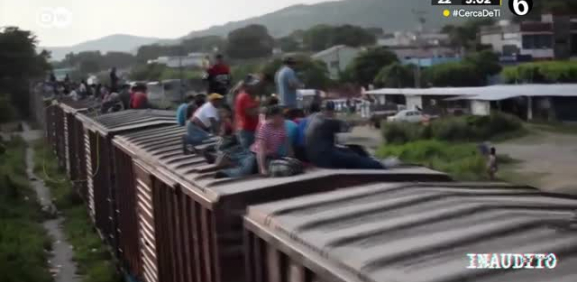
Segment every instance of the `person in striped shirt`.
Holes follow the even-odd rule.
[[[219,172],[216,177],[219,178],[227,177],[234,178],[242,177],[257,173],[264,175],[269,175],[268,166],[269,162],[280,157],[278,153],[283,146],[287,146],[289,151],[287,156],[293,156],[292,146],[290,146],[288,136],[285,127],[284,117],[281,108],[277,106],[267,108],[264,123],[259,126],[256,133],[255,142],[251,147],[249,152],[247,152],[236,161],[236,167]]]

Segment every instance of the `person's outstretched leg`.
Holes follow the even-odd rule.
[[[347,169],[385,169],[384,165],[380,162],[376,160],[369,157],[364,157],[359,155],[352,151],[344,149],[340,149],[338,150],[334,150],[329,154],[327,158],[330,162],[330,168]]]

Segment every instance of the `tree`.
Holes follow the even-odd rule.
[[[358,57],[356,57],[346,71],[355,82],[365,86],[372,84],[376,76],[382,68],[394,63],[398,62],[397,56],[385,47],[380,47],[378,48],[373,48],[361,53]]]
[[[79,69],[81,73],[87,75],[97,73],[100,69],[100,67],[97,61],[93,60],[85,60],[80,63]]]
[[[278,47],[280,47],[283,52],[295,52],[300,51],[300,43],[294,38],[290,36],[286,36],[288,37],[283,37],[279,39],[278,39],[277,43]]]
[[[414,86],[414,68],[417,66],[406,66],[399,63],[394,63],[382,68],[376,77],[374,83],[376,87],[401,88],[405,88]]]
[[[485,78],[479,75],[473,64],[460,62],[461,63],[447,63],[433,66],[425,70],[425,77],[427,82],[431,85],[437,87],[458,87],[477,86],[481,86],[485,84]]]
[[[46,51],[36,53],[37,42],[36,37],[29,31],[22,30],[17,27],[0,27],[0,93],[6,93],[9,95],[7,99],[17,108],[18,112],[26,116],[29,114],[29,85],[30,79],[35,79],[42,78],[50,68],[48,61],[50,54]]]
[[[481,77],[486,81],[488,77],[493,76],[498,74],[502,71],[502,67],[499,62],[499,58],[496,54],[489,50],[485,50],[480,52],[471,54],[465,58],[465,62],[473,65]]]
[[[442,32],[449,35],[449,39],[452,46],[466,50],[471,50],[476,48],[479,43],[477,36],[482,26],[490,26],[495,23],[494,19],[486,18],[484,19],[478,19],[470,20],[459,26],[449,25],[443,27]]]
[[[200,52],[213,52],[215,48],[221,50],[225,48],[226,44],[226,39],[219,36],[206,36],[202,37],[198,37],[183,40],[181,44],[180,44],[185,52],[185,53]]]
[[[131,71],[130,77],[132,80],[141,81],[157,81],[161,79],[164,72],[166,68],[166,66],[158,64],[145,64],[147,65],[142,65],[135,68]]]
[[[227,53],[231,58],[240,59],[249,59],[266,57],[272,55],[272,51],[274,46],[274,39],[270,36],[266,27],[261,25],[249,25],[249,26],[235,30],[229,33],[228,38],[228,43],[226,49]]]
[[[357,47],[376,44],[376,40],[375,29],[365,29],[361,27],[349,25],[336,26],[318,25],[305,32],[303,38],[306,49],[313,51],[321,51],[337,45],[346,45],[352,47]]]

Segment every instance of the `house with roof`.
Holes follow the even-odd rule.
[[[329,74],[332,79],[338,79],[341,72],[343,72],[350,63],[358,56],[362,49],[347,46],[343,45],[338,45],[315,54],[311,56],[312,59],[321,61],[325,63],[329,71]]]

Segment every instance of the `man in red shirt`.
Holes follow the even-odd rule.
[[[248,150],[255,140],[255,133],[259,122],[258,113],[259,104],[255,98],[260,81],[257,77],[250,75],[243,81],[240,92],[235,101],[235,116],[238,139],[242,147]]]
[[[208,87],[208,93],[217,93],[223,95],[227,94],[231,85],[231,78],[230,67],[225,63],[222,55],[218,54],[216,57],[216,63],[207,70],[207,78],[209,86]]]
[[[139,85],[132,88],[134,89],[134,93],[131,102],[131,109],[146,109],[150,108],[150,105],[148,101],[147,95],[146,93],[147,89],[145,85]]]

